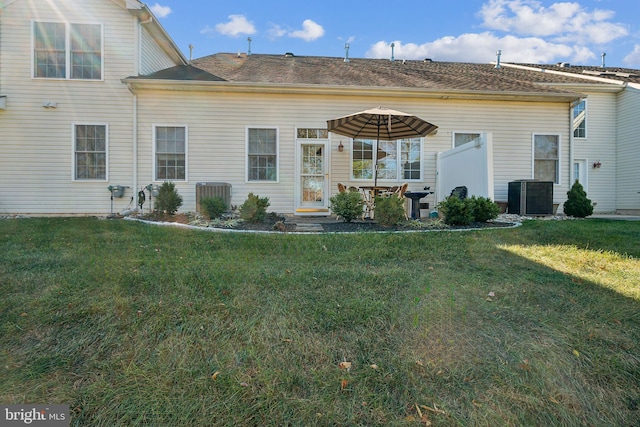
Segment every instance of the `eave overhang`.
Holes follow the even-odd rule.
[[[170,36],[159,22],[150,9],[145,4],[135,1],[136,2],[126,1],[126,9],[134,16],[138,17],[141,23],[149,32],[159,44],[166,53],[171,57],[173,61],[179,64],[186,65],[188,62],[186,58]]]
[[[319,95],[343,96],[392,97],[453,100],[485,100],[508,101],[569,103],[587,96],[579,93],[563,91],[555,92],[530,92],[442,89],[368,86],[345,86],[313,85],[289,85],[247,82],[213,82],[148,79],[134,77],[120,80],[134,90],[163,90],[167,91],[237,93],[284,94]]]

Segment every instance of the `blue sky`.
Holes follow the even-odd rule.
[[[220,52],[246,52],[250,36],[252,53],[279,54],[291,52],[297,55],[328,56],[339,57],[345,55],[345,43],[349,43],[349,57],[390,58],[392,42],[395,59],[419,59],[430,58],[436,61],[450,61],[487,63],[495,60],[497,50],[502,50],[502,60],[508,62],[545,63],[569,62],[578,65],[601,65],[603,51],[607,66],[640,68],[640,9],[637,0],[589,0],[567,1],[505,0],[416,0],[407,2],[326,0],[319,1],[269,0],[160,0],[147,3],[184,54],[189,58],[189,44],[194,45],[193,58]]]

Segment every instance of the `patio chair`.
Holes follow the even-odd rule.
[[[337,185],[339,193],[345,193],[347,190],[346,186],[344,184],[340,183],[338,183]]]

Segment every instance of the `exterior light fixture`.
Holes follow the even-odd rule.
[[[344,150],[344,146],[341,140],[340,141],[338,147],[338,151],[341,152],[345,151]]]
[[[601,167],[601,163],[599,160],[593,163],[593,168],[599,168]]]

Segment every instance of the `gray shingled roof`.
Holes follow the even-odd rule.
[[[193,60],[190,65],[173,67],[147,76],[140,76],[139,79],[222,81],[237,83],[261,83],[266,84],[365,87],[420,89],[436,91],[446,91],[539,94],[575,94],[571,91],[560,88],[555,84],[605,84],[570,76],[504,66],[498,69],[492,64],[423,61],[351,58],[347,63],[343,58],[307,56],[219,53]],[[578,72],[578,68],[567,68],[555,67],[560,71]],[[539,65],[527,65],[531,67],[543,68]]]

